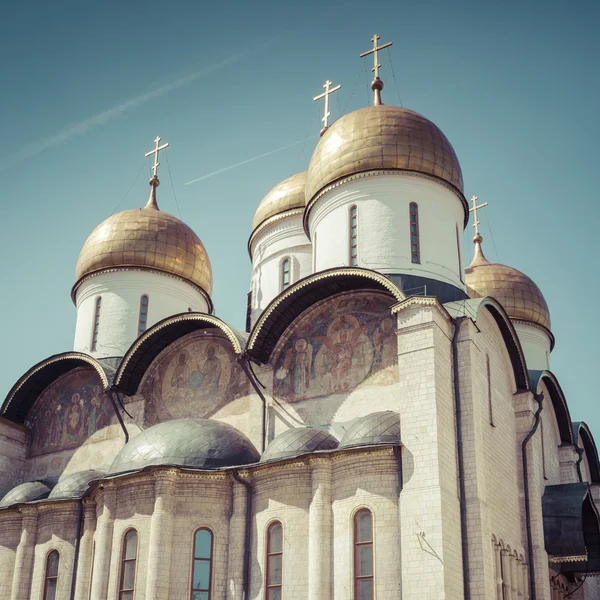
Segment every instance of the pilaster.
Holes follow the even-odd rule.
[[[22,515],[22,530],[19,544],[16,555],[11,596],[11,600],[29,600],[34,560],[34,552],[37,534],[38,518],[38,512],[36,507],[26,506],[19,509]]]
[[[249,489],[244,485],[235,480],[232,482],[233,488],[233,494],[232,511],[229,523],[229,545],[227,575],[227,600],[242,600],[245,539],[246,510],[247,506]],[[241,472],[239,477],[248,478],[248,472]]]
[[[75,600],[88,600],[90,591],[94,533],[96,528],[97,510],[95,502],[88,500],[84,500],[83,533],[80,542],[75,593]]]
[[[93,568],[90,600],[107,600],[110,569],[110,563],[116,506],[117,492],[115,485],[111,482],[107,482],[104,486],[97,505],[98,510],[97,517],[95,552],[93,563]]]
[[[577,470],[577,464],[579,460],[579,455],[575,446],[571,444],[562,444],[558,449],[560,468],[560,483],[562,484],[579,482],[579,478]],[[550,401],[549,397],[546,401]]]

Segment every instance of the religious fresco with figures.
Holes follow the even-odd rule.
[[[374,386],[395,383],[398,379],[397,369],[393,366],[397,363],[397,343],[390,307],[392,302],[387,295],[375,293],[350,292],[319,302],[300,317],[280,342],[275,352],[273,390],[276,397],[292,402],[348,392],[360,386]]]
[[[244,373],[237,363],[235,354],[228,340],[215,334],[200,331],[186,336],[166,349],[154,362],[146,374],[140,388],[145,401],[144,422],[149,425],[168,420],[180,418],[208,418],[227,405],[231,404],[228,413],[234,414],[245,409],[236,401],[249,395],[248,382]]]
[[[100,432],[111,424],[114,414],[110,401],[103,392],[99,377],[93,369],[81,368],[70,372],[57,380],[44,391],[35,403],[24,424],[31,429],[30,457],[77,448],[94,435],[93,441],[103,441],[107,437]]]

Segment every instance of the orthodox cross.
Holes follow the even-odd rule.
[[[322,136],[328,128],[328,118],[331,114],[329,110],[329,95],[337,91],[341,88],[341,85],[338,85],[333,88],[330,88],[332,82],[327,79],[323,87],[326,91],[313,98],[313,101],[317,101],[324,98],[324,115],[322,119],[323,125],[321,132]]]
[[[374,67],[371,69],[374,73],[374,77],[376,80],[379,79],[379,68],[381,68],[381,65],[378,61],[378,51],[386,48],[392,45],[393,42],[389,42],[382,45],[378,47],[377,43],[380,38],[379,34],[375,34],[371,39],[373,43],[373,47],[371,50],[361,53],[360,56],[362,58],[372,54],[374,55]]]
[[[477,204],[478,197],[474,195],[471,199],[473,206],[469,210],[469,212],[472,212],[474,216],[474,221],[473,226],[475,229],[475,237],[481,237],[479,231],[479,226],[480,222],[477,216],[477,210],[484,207],[489,204],[486,202],[482,204]]]
[[[157,174],[158,168],[160,164],[158,161],[159,152],[164,149],[170,145],[166,143],[160,146],[161,137],[157,136],[154,141],[155,143],[155,147],[153,150],[146,153],[144,157],[148,157],[154,154],[154,163],[152,168],[153,172],[152,178],[157,180]]]

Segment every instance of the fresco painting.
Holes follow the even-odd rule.
[[[397,381],[396,369],[391,368],[397,361],[397,342],[390,310],[390,301],[386,296],[372,293],[354,293],[321,302],[302,316],[276,354],[274,365],[274,392],[276,396],[289,401],[294,401],[334,394],[345,393],[361,385],[385,385]]]
[[[34,456],[64,450],[76,448],[97,432],[110,425],[114,414],[109,400],[103,392],[97,374],[91,369],[82,368],[71,372],[58,380],[44,391],[33,406],[26,423],[32,432],[29,455]]]
[[[174,345],[163,355],[159,357],[148,373],[142,385],[142,393],[146,399],[145,414],[144,420],[148,425],[176,418],[203,418],[211,416],[219,408],[236,399],[248,395],[248,384],[242,369],[238,367],[235,357],[228,340],[203,333],[192,334]]]

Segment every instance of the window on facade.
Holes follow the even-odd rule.
[[[59,552],[55,550],[48,555],[46,562],[46,566],[44,584],[44,591],[43,600],[55,600],[56,596],[59,562]]]
[[[91,347],[91,351],[95,351],[97,348],[100,317],[101,305],[101,298],[100,296],[96,298],[95,309],[94,320]]]
[[[356,513],[354,520],[354,600],[372,600],[374,596],[373,550],[373,523],[372,514],[369,510],[363,509]]]
[[[491,372],[489,355],[486,355],[487,386],[488,406],[489,417],[489,421],[490,425],[494,427],[493,408],[492,384],[491,379]]]
[[[270,525],[267,532],[267,544],[266,587],[266,600],[282,600],[282,569],[283,547],[283,531],[281,523],[275,522]]]
[[[138,336],[142,334],[146,330],[147,326],[148,313],[149,305],[149,297],[145,294],[141,296],[140,305],[139,315],[138,330]]]
[[[281,274],[282,290],[286,289],[290,286],[291,280],[291,262],[289,258],[285,258],[281,264]]]
[[[358,246],[357,237],[357,207],[353,205],[350,209],[350,252],[350,266],[357,266],[357,244]]]
[[[457,224],[456,229],[457,248],[458,258],[458,270],[460,281],[464,283],[463,273],[462,268],[462,262],[461,241],[458,226]]]
[[[544,422],[542,418],[540,418],[540,429],[541,441],[542,463],[542,469],[543,479],[547,481],[546,462],[545,450],[544,433]]]
[[[119,593],[119,600],[133,600],[136,570],[138,535],[136,529],[131,529],[124,535],[121,562],[121,569]]]
[[[414,202],[409,205],[410,221],[410,236],[411,258],[411,263],[420,264],[420,250],[419,227],[418,206]]]
[[[203,528],[196,532],[194,538],[194,546],[192,578],[191,600],[210,600],[211,596],[212,570],[212,556],[213,536],[211,531]]]

